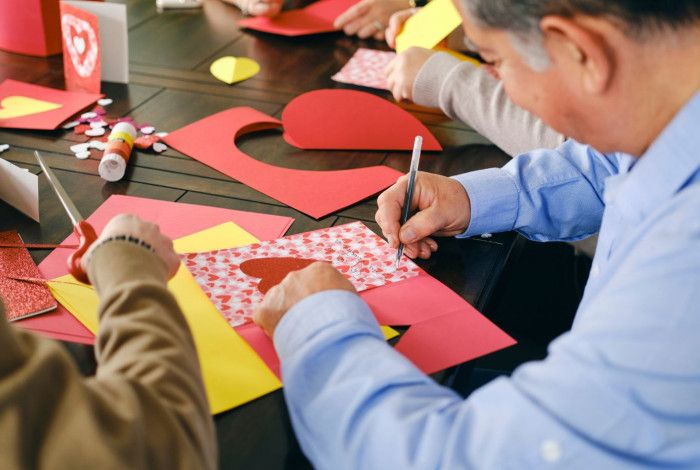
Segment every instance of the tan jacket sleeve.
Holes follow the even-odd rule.
[[[215,436],[193,342],[187,325],[174,298],[165,287],[165,265],[152,253],[129,242],[113,241],[94,250],[89,275],[100,296],[100,326],[95,350],[98,367],[95,377],[85,378],[80,375],[72,360],[59,343],[10,327],[0,311],[0,329],[0,468],[184,469],[215,468],[217,460]]]
[[[420,105],[438,108],[453,119],[458,119],[467,124],[511,156],[539,148],[555,148],[565,141],[565,136],[549,127],[539,118],[513,103],[505,93],[502,83],[480,68],[468,61],[462,61],[445,52],[439,52],[432,55],[420,69],[413,85],[413,101]]]

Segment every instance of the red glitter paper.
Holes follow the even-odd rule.
[[[5,307],[5,313],[8,320],[12,321],[40,314],[55,309],[57,305],[46,286],[37,283],[17,281],[7,276],[17,277],[40,278],[41,274],[26,248],[20,248],[0,248],[0,296]],[[0,232],[0,244],[23,244],[22,239],[16,231]]]

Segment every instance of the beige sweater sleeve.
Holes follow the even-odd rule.
[[[445,52],[439,52],[432,55],[419,71],[413,86],[413,101],[420,105],[439,108],[453,119],[460,119],[507,153],[512,156],[539,148],[556,148],[565,140],[564,136],[547,126],[537,117],[513,103],[506,94],[501,83],[482,69],[467,61],[463,62]]]
[[[131,243],[114,241],[97,248],[93,254],[89,275],[101,299],[99,333],[96,344],[97,373],[93,378],[82,378],[66,351],[57,343],[11,327],[0,311],[0,341],[3,351],[0,358],[0,468],[184,469],[215,468],[217,463],[216,440],[193,342],[187,325],[174,298],[166,289],[165,266],[155,255]]]

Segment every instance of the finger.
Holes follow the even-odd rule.
[[[357,36],[361,39],[365,39],[370,37],[377,32],[381,30],[378,26],[374,21],[370,22],[370,23],[366,24],[359,29]]]
[[[334,23],[334,27],[338,29],[344,28],[347,24],[357,19],[365,14],[368,10],[369,6],[367,1],[363,0],[349,8],[335,19]]]
[[[402,177],[399,181],[380,195],[378,199],[378,209],[375,218],[381,229],[383,234],[387,239],[389,243],[392,247],[398,247],[398,238],[403,201],[405,196],[406,178]]]
[[[385,30],[382,30],[375,33],[376,34],[372,37],[376,40],[381,41],[384,39],[385,35]]]
[[[429,207],[417,213],[412,217],[401,227],[399,235],[401,241],[406,244],[416,242],[433,234],[443,228],[444,224],[443,216],[433,207]]]
[[[351,36],[355,35],[364,25],[364,23],[359,19],[346,24],[343,28],[343,30],[346,35]]]
[[[433,253],[438,251],[438,245],[436,241],[434,239],[430,238],[426,238],[424,241],[428,246],[431,251]]]

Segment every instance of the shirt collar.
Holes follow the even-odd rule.
[[[621,179],[613,197],[618,208],[624,217],[631,222],[638,222],[681,189],[700,169],[700,100],[700,90],[689,100],[631,169],[629,173]]]

